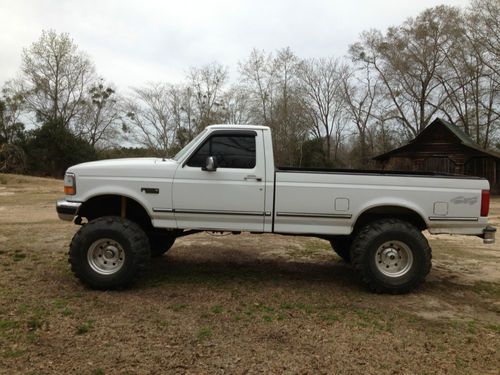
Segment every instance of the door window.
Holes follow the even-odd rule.
[[[204,167],[208,156],[215,156],[217,161],[217,168],[228,168],[251,169],[255,167],[256,163],[256,144],[254,135],[219,135],[215,134],[208,139],[196,152],[186,164],[191,167]]]

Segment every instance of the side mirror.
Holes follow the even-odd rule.
[[[206,158],[206,163],[205,167],[202,168],[202,170],[211,172],[216,171],[217,167],[217,160],[215,156],[210,156]]]

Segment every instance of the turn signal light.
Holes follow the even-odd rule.
[[[490,192],[489,190],[488,190],[482,190],[481,199],[481,209],[480,216],[485,217],[487,217],[489,213]]]
[[[64,179],[64,191],[65,195],[75,195],[76,193],[76,178],[74,174],[72,173],[66,173]]]

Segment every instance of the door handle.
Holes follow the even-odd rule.
[[[251,180],[262,181],[262,178],[255,175],[248,175],[244,177],[244,180]]]

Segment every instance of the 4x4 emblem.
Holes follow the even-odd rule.
[[[467,198],[463,196],[457,196],[459,197],[452,198],[450,201],[454,204],[467,204],[472,205],[476,203],[477,203],[478,199],[477,197],[471,197]]]

